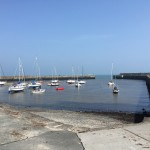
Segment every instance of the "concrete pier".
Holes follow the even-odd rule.
[[[66,76],[68,75],[64,76],[66,75],[62,76],[60,75],[58,76],[42,76],[38,79],[43,80],[50,80],[54,79],[63,80],[74,79],[75,78],[76,80],[77,76],[77,74],[75,77],[71,76]],[[17,76],[1,76],[1,79],[0,80],[3,81],[11,82],[14,81],[18,81],[19,77]],[[78,79],[94,79],[97,77],[94,75],[83,75],[85,76],[80,75],[79,77],[78,75]],[[34,80],[38,78],[34,76],[33,76],[24,76],[24,79],[27,81]]]
[[[138,80],[146,80],[147,76],[150,75],[150,73],[121,73],[118,75],[114,75],[113,78],[120,79],[125,79]]]
[[[149,96],[150,94],[150,76],[149,74],[146,78],[146,82],[147,88],[149,92]]]
[[[119,79],[126,79],[137,80],[141,80],[145,81],[149,94],[150,96],[150,73],[120,73],[119,75],[115,75],[114,78]],[[134,118],[134,122],[137,123],[139,123],[143,121],[144,119],[144,117],[150,117],[150,111],[148,110],[143,109],[143,112],[135,114]]]
[[[146,83],[147,88],[149,92],[149,96],[150,94],[150,73],[121,73],[118,75],[113,76],[113,78],[120,79],[124,79],[139,80],[144,80]]]

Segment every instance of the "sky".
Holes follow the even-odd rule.
[[[112,63],[114,64],[113,72],[116,74],[124,72],[150,72],[150,4],[150,0],[0,0],[0,63],[3,69],[5,75],[14,75],[19,58],[21,59],[26,75],[30,75],[34,74],[34,63],[37,56],[41,72],[41,75],[51,75],[56,70],[57,74],[64,75],[72,74],[72,67],[74,68],[74,72],[80,74],[84,67],[84,74],[110,74]]]

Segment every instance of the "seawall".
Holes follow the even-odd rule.
[[[146,83],[148,90],[150,96],[150,76],[149,74],[146,78]]]
[[[54,79],[63,80],[74,79],[74,77],[70,76],[42,76],[38,79],[41,80],[50,80]],[[18,81],[19,77],[17,76],[2,76],[0,80],[3,81],[11,82],[16,81]],[[94,79],[97,77],[94,75],[85,75],[83,76],[78,76],[78,80],[79,79]],[[37,77],[35,76],[24,76],[25,81],[28,81],[37,79]],[[77,77],[77,76],[75,76],[75,80]]]
[[[114,78],[119,79],[126,79],[139,80],[146,80],[147,76],[150,75],[150,73],[121,73],[118,75],[113,76]]]
[[[146,83],[146,85],[150,96],[150,73],[121,73],[118,75],[114,76],[114,78],[119,79],[124,79],[139,80],[144,80]]]
[[[113,78],[120,79],[124,79],[139,80],[144,80],[146,83],[146,85],[150,96],[150,73],[121,73],[118,75],[113,76]],[[142,113],[138,113],[134,115],[134,122],[137,123],[142,122],[145,116],[146,117],[150,117],[150,112],[144,109],[143,108],[143,112]]]

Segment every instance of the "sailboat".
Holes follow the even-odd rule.
[[[67,83],[70,84],[75,84],[76,81],[75,80],[74,70],[72,66],[72,78],[74,79],[71,79],[67,80]]]
[[[55,66],[54,69],[54,70],[56,78],[54,80],[54,76],[51,82],[54,83],[59,83],[58,77]]]
[[[75,84],[75,88],[76,87],[78,88],[81,87],[81,85],[78,80],[78,76],[77,74],[77,79]]]
[[[113,64],[112,62],[111,75],[111,79],[108,83],[109,86],[114,86],[115,84],[113,80]]]
[[[25,87],[26,87],[26,83],[21,80],[24,78],[24,73],[22,64],[20,59],[19,57],[19,61],[17,69],[18,69],[19,77],[18,75],[19,78],[17,83],[15,83],[8,88],[8,92],[11,93],[16,92],[20,92],[24,91]]]
[[[119,90],[117,86],[115,85],[113,88],[113,92],[114,94],[118,94],[119,92]]]
[[[32,88],[41,87],[42,84],[41,83],[34,80],[32,81],[28,84],[28,88]]]
[[[77,88],[81,87],[81,84],[77,81],[76,80],[75,87],[79,87]]]
[[[78,82],[81,84],[85,84],[87,82],[84,80],[79,80]],[[82,79],[83,77],[83,65],[82,67]]]
[[[41,87],[42,83],[38,81],[40,78],[40,70],[39,66],[37,62],[37,56],[35,62],[35,67],[37,75],[36,80],[31,81],[28,85],[29,88],[32,88]]]
[[[57,82],[53,82],[47,84],[50,86],[59,86],[59,82],[55,81]]]
[[[113,90],[112,90],[114,94],[118,94],[119,92],[118,85],[117,87],[116,80],[116,75],[115,77],[115,82],[113,86]]]
[[[6,81],[2,81],[2,73],[4,77],[3,69],[2,71],[2,66],[0,64],[0,80],[1,78],[0,82],[0,86],[2,86],[6,84]]]
[[[6,84],[6,81],[0,81],[0,86],[2,86]]]
[[[52,78],[51,82],[46,85],[51,86],[59,86],[60,81],[58,80],[57,71],[56,73],[56,68],[54,68],[55,74],[56,77],[54,79],[53,72],[52,73]]]

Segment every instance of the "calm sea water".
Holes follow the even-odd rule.
[[[65,81],[61,81],[61,85],[64,86],[65,90],[63,91],[56,91],[55,88],[57,87],[50,87],[49,85],[48,87],[46,83],[41,87],[46,89],[46,92],[43,94],[32,94],[30,89],[26,89],[24,92],[12,94],[8,94],[8,86],[0,87],[0,102],[22,107],[39,107],[53,109],[71,110],[76,111],[94,111],[98,112],[103,111],[112,111],[119,112],[117,111],[128,112],[135,112],[140,111],[144,108],[149,111],[150,111],[150,103],[149,96],[145,81],[131,80],[116,80],[116,82],[118,86],[120,91],[118,95],[114,95],[112,92],[112,88],[107,85],[108,82],[110,78],[110,76],[96,76],[96,79],[88,80],[87,79],[87,83],[78,89],[73,85],[68,85]]]

